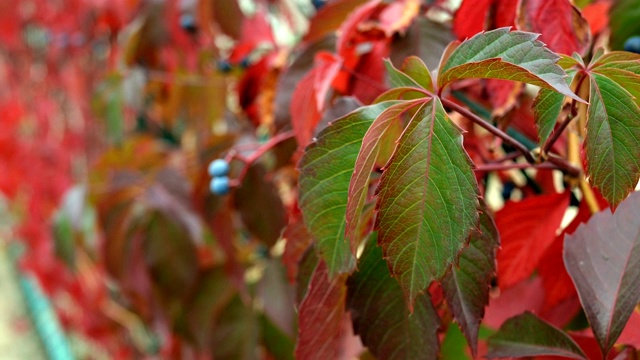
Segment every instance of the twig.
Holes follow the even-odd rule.
[[[532,155],[524,145],[509,135],[473,113],[465,108],[448,99],[441,98],[442,103],[459,113],[480,126],[492,134],[502,139],[503,141],[512,146],[523,155],[529,164],[535,164],[536,162]]]

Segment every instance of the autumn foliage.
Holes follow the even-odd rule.
[[[35,276],[54,304],[66,331],[82,335],[111,358],[242,359],[332,359],[336,358],[445,359],[552,356],[579,359],[636,359],[640,354],[640,195],[636,191],[640,174],[640,54],[622,51],[629,36],[640,35],[639,5],[633,0],[402,0],[256,1],[31,0],[0,3],[0,130],[0,191],[15,219],[7,236],[24,246],[21,270]],[[207,167],[216,158],[229,165],[229,195],[212,194]]]

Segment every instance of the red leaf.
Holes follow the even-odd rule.
[[[632,314],[627,323],[617,342],[618,343],[634,346],[636,349],[640,349],[640,313],[637,308]]]
[[[464,0],[456,13],[453,22],[453,30],[460,40],[464,40],[465,38],[469,38],[485,29],[487,14],[490,6],[493,2],[493,0]]]
[[[483,324],[491,328],[498,329],[504,321],[525,311],[530,311],[537,314],[541,308],[544,301],[544,294],[541,288],[541,281],[537,278],[530,281],[524,281],[509,289],[500,292],[499,297],[490,299],[489,305],[486,309]]]
[[[589,24],[592,34],[595,35],[597,34],[607,27],[609,23],[609,18],[608,16],[611,5],[610,1],[604,0],[606,1],[597,2],[589,4],[582,10],[583,17],[586,19]]]
[[[304,254],[312,242],[311,235],[309,234],[300,214],[298,214],[291,217],[289,224],[284,230],[283,237],[286,241],[285,249],[281,259],[287,270],[287,274],[290,282],[295,282],[298,271],[298,265]]]
[[[524,87],[523,83],[498,79],[487,79],[485,83],[485,87],[492,109],[492,115],[495,116],[500,117],[504,115],[515,106],[517,100]]]
[[[347,289],[346,284],[346,274],[336,276],[333,280],[329,280],[327,266],[321,259],[314,272],[310,281],[307,294],[300,304],[298,340],[295,352],[296,359],[336,359],[340,344],[340,331],[345,305]]]
[[[534,270],[548,246],[552,243],[568,205],[569,199],[568,193],[562,194],[553,194],[527,198],[519,202],[508,202],[502,210],[496,213],[495,220],[502,239],[502,248],[498,255],[498,281],[501,288],[507,288],[528,277]]]
[[[590,42],[590,33],[588,23],[582,16],[579,10],[568,0],[522,0],[518,11],[517,24],[520,29],[541,34],[540,40],[545,43],[552,50],[556,52],[571,55],[573,52],[584,53],[587,49]]]
[[[420,11],[420,0],[402,0],[392,2],[381,12],[379,18],[381,27],[385,32],[387,36],[390,36],[397,32],[404,34]]]
[[[291,103],[291,110],[292,124],[299,146],[303,147],[307,145],[312,138],[314,130],[321,118],[321,112],[324,107],[326,97],[332,82],[337,75],[341,67],[341,63],[337,57],[327,52],[319,52],[314,59],[314,68],[308,73],[303,78],[298,84],[292,96]]]
[[[573,233],[579,225],[588,221],[592,215],[585,201],[582,201],[577,214],[573,220],[554,241],[543,255],[544,261],[541,261],[538,267],[538,273],[542,280],[546,295],[544,308],[547,309],[559,303],[564,300],[577,295],[574,284],[566,270],[562,256],[563,246],[563,242],[565,235]],[[603,209],[609,207],[606,201],[600,194],[596,192],[596,197],[599,202],[600,207]]]
[[[515,26],[515,19],[518,1],[510,0],[497,0],[496,7],[495,12],[494,10],[495,15],[494,24],[496,28],[511,26]]]

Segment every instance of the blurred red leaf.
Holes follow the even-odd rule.
[[[552,50],[559,53],[570,55],[576,52],[583,54],[587,49],[590,42],[590,32],[588,23],[582,16],[579,10],[568,0],[520,0],[517,21],[519,29],[542,34],[539,39],[543,42]]]
[[[495,79],[487,79],[485,83],[485,87],[491,106],[493,116],[501,117],[514,107],[519,96],[524,88],[524,83],[505,80]]]
[[[609,10],[611,7],[611,2],[607,0],[595,2],[589,4],[585,7],[582,10],[583,17],[586,19],[589,24],[592,36],[599,33],[608,26],[609,22]]]
[[[469,38],[485,29],[487,13],[494,0],[463,0],[461,5],[455,15],[453,23],[453,29],[459,40],[464,40],[465,38]]]
[[[340,331],[345,305],[347,289],[346,284],[346,274],[336,276],[333,280],[329,279],[328,270],[325,263],[321,260],[318,264],[313,274],[308,287],[308,291],[299,308],[299,326],[298,339],[295,352],[296,358],[303,359],[336,359],[340,342]]]
[[[312,240],[310,235],[303,221],[302,217],[300,214],[292,216],[288,225],[284,230],[283,237],[286,241],[284,252],[282,256],[282,261],[287,269],[287,275],[290,282],[295,282],[298,271],[298,265],[302,258],[302,257],[311,244]]]
[[[328,52],[322,51],[316,54],[314,61],[314,68],[302,78],[296,87],[292,96],[290,108],[291,110],[292,124],[299,146],[304,147],[311,141],[315,128],[321,118],[321,111],[324,109],[326,98],[332,82],[337,75],[341,67],[341,62],[338,57]]]
[[[554,240],[562,219],[569,203],[568,193],[552,194],[526,198],[519,202],[508,202],[503,209],[496,213],[495,219],[501,238],[502,248],[498,255],[498,281],[501,288],[507,288],[528,277],[533,272],[547,248]]]

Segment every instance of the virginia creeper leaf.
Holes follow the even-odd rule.
[[[561,194],[551,194],[527,198],[518,202],[508,202],[503,209],[496,213],[495,219],[501,238],[502,248],[498,255],[498,277],[500,288],[506,288],[512,286],[531,275],[540,260],[546,249],[553,241],[569,203],[569,197],[567,193]]]
[[[401,120],[401,115],[412,108],[421,104],[422,100],[413,100],[396,104],[383,111],[374,121],[364,136],[361,147],[356,160],[354,170],[350,180],[346,212],[346,225],[345,236],[351,246],[351,251],[355,255],[360,244],[359,230],[361,226],[361,214],[366,202],[369,188],[369,181],[382,144],[386,141],[394,141],[397,139],[389,139],[386,135],[393,125]]]
[[[299,327],[298,338],[295,353],[297,359],[333,359],[337,357],[338,337],[341,321],[343,316],[347,290],[346,285],[346,273],[330,279],[326,264],[321,260],[318,264],[311,278],[305,298],[301,302],[299,310]]]
[[[493,78],[525,82],[545,88],[555,90],[578,101],[585,102],[570,90],[565,80],[566,74],[556,63],[559,59],[558,55],[545,48],[543,43],[537,40],[538,34],[519,31],[509,31],[509,28],[501,28],[476,35],[472,38],[461,43],[451,54],[440,70],[438,78],[438,84],[440,88],[452,81],[469,78]]]
[[[345,215],[348,197],[349,182],[364,135],[375,118],[384,110],[397,102],[385,102],[374,105],[363,107],[337,120],[320,133],[317,141],[307,147],[299,165],[300,172],[299,187],[300,193],[299,203],[305,223],[316,243],[320,255],[325,261],[332,277],[338,273],[350,272],[355,264],[355,259],[351,252],[349,244],[344,238],[345,224]]]
[[[348,281],[348,297],[347,304],[351,312],[353,320],[354,332],[360,335],[363,343],[378,359],[436,359],[439,350],[438,329],[440,325],[440,319],[432,304],[428,294],[421,294],[417,297],[412,314],[403,300],[401,288],[396,281],[392,278],[387,265],[383,258],[382,251],[375,243],[375,238],[371,237],[360,259],[360,270],[354,274]]]
[[[623,329],[634,308],[640,300],[640,227],[640,192],[634,192],[629,198],[621,203],[614,214],[608,209],[592,216],[588,223],[580,225],[574,233],[565,237],[564,248],[564,261],[568,272],[576,286],[580,300],[604,355],[608,353]]]
[[[470,159],[463,148],[461,131],[448,117],[438,97],[426,101],[413,117],[401,137],[394,153],[382,176],[378,191],[376,227],[379,231],[379,240],[392,273],[398,280],[410,307],[418,294],[426,289],[432,281],[440,279],[451,264],[455,262],[471,231],[478,223],[478,190]]]
[[[540,146],[543,146],[551,134],[560,115],[562,108],[564,97],[564,95],[553,90],[542,88],[539,92],[534,101],[532,109],[538,132]]]
[[[489,358],[506,357],[522,357],[546,355],[553,355],[576,359],[586,359],[586,357],[580,348],[566,333],[529,312],[526,312],[506,321],[495,334],[489,337],[488,342],[489,350],[487,356]]]
[[[499,245],[499,235],[493,219],[484,211],[480,214],[479,229],[475,229],[471,234],[469,246],[463,250],[460,256],[459,265],[452,267],[442,280],[442,287],[445,297],[454,316],[465,336],[473,354],[477,354],[477,342],[479,325],[484,315],[484,310],[489,301],[489,291],[491,287],[491,281],[496,271],[495,251]]]
[[[390,82],[393,87],[414,87],[419,88],[420,86],[415,80],[403,72],[394,67],[394,66],[389,60],[385,60],[385,65]]]
[[[596,73],[592,73],[590,79],[591,90],[587,115],[587,133],[584,146],[586,150],[587,168],[590,183],[598,187],[603,195],[614,207],[622,201],[634,189],[640,178],[640,108],[631,95],[622,85],[607,77]]]
[[[547,47],[555,52],[569,55],[575,52],[583,54],[588,48],[591,39],[589,25],[575,5],[570,0],[556,0],[552,1],[544,0],[523,0],[518,3],[520,7],[518,13],[517,21],[519,29],[536,33],[540,33],[540,40],[545,43]]]
[[[415,56],[410,56],[405,59],[403,64],[402,71],[406,74],[423,88],[433,92],[433,83],[431,75],[429,70],[424,62],[419,57]]]
[[[487,14],[491,5],[495,1],[491,0],[463,0],[455,15],[453,22],[453,30],[460,40],[471,37],[485,29],[485,25]]]

